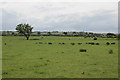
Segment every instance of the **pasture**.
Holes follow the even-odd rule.
[[[21,36],[3,36],[2,39],[2,77],[5,78],[117,78],[118,76],[118,42],[116,39],[106,38],[98,38],[98,40],[93,40],[92,38],[74,37],[70,37],[50,36],[45,36],[42,38],[39,36],[31,36],[30,39],[32,40],[25,40],[25,38]]]

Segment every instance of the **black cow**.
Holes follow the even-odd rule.
[[[52,43],[51,42],[47,43],[51,45]]]
[[[106,45],[110,45],[109,41],[108,43],[107,41]]]
[[[80,49],[80,52],[87,52],[87,50],[85,49]]]
[[[71,45],[75,45],[75,43],[71,43]]]
[[[96,43],[96,45],[99,45],[99,43]]]
[[[115,42],[112,42],[114,43],[110,43],[113,45],[115,45]]]
[[[78,43],[78,45],[81,45],[83,43]]]

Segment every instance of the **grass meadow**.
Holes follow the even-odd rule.
[[[22,37],[18,36],[3,36],[2,39],[2,77],[5,78],[117,78],[118,76],[118,42],[116,39],[106,38],[98,38],[98,40],[93,40],[92,38],[74,37],[70,37],[50,36],[45,36],[42,38],[39,36],[32,36],[31,35],[30,40],[26,40],[22,35]],[[99,45],[95,45],[87,44],[85,44],[90,42],[99,43]],[[88,51],[84,52],[80,52],[80,49],[85,49]],[[110,44],[111,45],[106,45],[107,42],[111,43],[115,43],[114,45]],[[74,45],[70,44],[74,42]],[[109,51],[112,50],[112,52]],[[60,43],[65,43],[63,44]],[[82,43],[80,44],[77,43]]]

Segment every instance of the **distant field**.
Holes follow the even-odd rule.
[[[98,38],[98,40],[93,40],[92,38],[74,37],[58,37],[50,36],[44,37],[42,38],[37,36],[35,37],[30,37],[31,40],[23,40],[25,39],[24,37],[20,37],[14,36],[13,37],[9,36],[4,36],[2,40],[3,40],[2,45],[2,53],[3,73],[2,71],[3,78],[117,78],[118,76],[118,42],[116,39]],[[99,45],[95,45],[87,44],[85,43],[91,43],[89,42],[98,43],[99,43]],[[88,51],[84,52],[80,52],[80,49],[85,49]],[[106,42],[112,43],[116,43],[111,45],[106,45]],[[73,43],[74,43],[74,45],[70,44]],[[78,44],[78,43],[82,43],[83,44]],[[41,40],[36,40],[39,39]],[[60,44],[63,43],[65,44]]]

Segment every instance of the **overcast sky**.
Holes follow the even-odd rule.
[[[2,23],[0,21],[0,25],[2,24],[2,30],[15,30],[16,25],[20,23],[27,23],[34,27],[34,31],[80,31],[99,32],[103,32],[101,33],[108,32],[113,32],[117,33],[118,31],[118,3],[116,2],[15,2],[17,3],[12,2],[6,3],[4,1],[2,10],[0,10],[0,18],[2,15]]]

